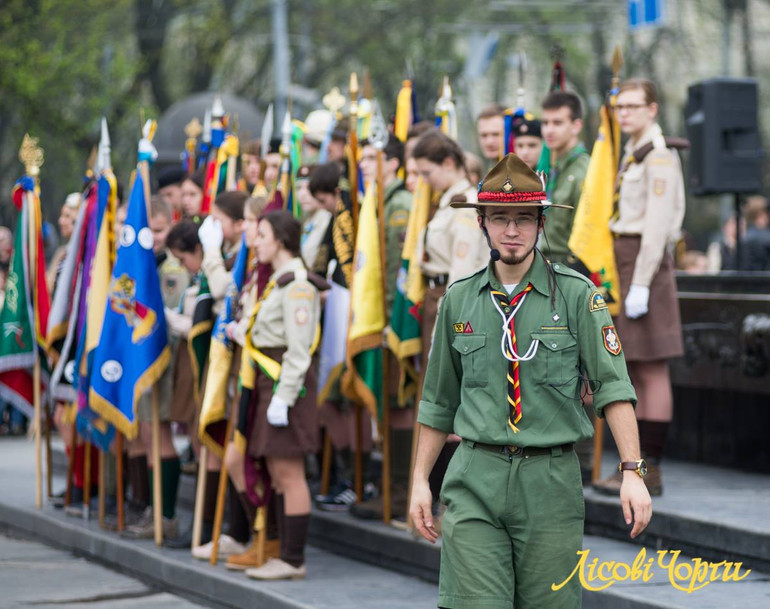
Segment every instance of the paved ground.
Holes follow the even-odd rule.
[[[0,608],[34,607],[40,609],[53,609],[65,606],[72,609],[98,608],[103,609],[191,609],[202,606],[169,593],[154,589],[137,580],[111,570],[62,550],[55,549],[37,542],[0,535]]]

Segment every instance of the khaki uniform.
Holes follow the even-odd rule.
[[[552,168],[548,186],[548,196],[552,203],[572,206],[574,209],[551,208],[546,210],[546,221],[544,234],[548,239],[541,238],[539,247],[551,262],[566,262],[569,252],[568,244],[590,159],[589,155],[583,146],[579,144],[565,155],[557,160]]]
[[[333,216],[327,209],[317,209],[303,220],[303,228],[301,242],[301,254],[306,266],[310,269],[314,268],[317,257],[328,228]]]
[[[300,258],[294,258],[273,273],[271,282],[292,271],[295,275],[293,281],[282,287],[278,285],[274,286],[261,305],[251,330],[252,344],[258,349],[279,348],[286,349],[283,356],[280,376],[274,393],[291,406],[296,402],[305,383],[305,376],[311,364],[311,346],[313,345],[320,317],[320,298],[317,288],[307,280],[307,272]]]
[[[667,244],[678,240],[685,211],[685,195],[681,163],[677,151],[667,148],[660,126],[654,123],[638,142],[626,144],[622,165],[626,165],[633,151],[650,142],[655,146],[641,163],[630,163],[621,177],[617,216],[610,223],[610,228],[615,234],[641,236],[641,245],[636,260],[631,284],[649,286],[660,266]]]
[[[477,212],[473,209],[455,209],[448,206],[454,195],[464,195],[468,202],[476,201],[477,194],[466,178],[451,186],[441,197],[438,207],[418,242],[417,252],[423,274],[428,277],[437,277],[449,275],[445,283],[449,284],[484,267],[489,259],[489,249],[482,233],[478,228]]]

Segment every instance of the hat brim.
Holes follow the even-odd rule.
[[[499,207],[515,208],[524,207],[558,208],[567,209],[573,209],[573,206],[561,204],[555,204],[547,200],[536,201],[514,202],[516,203],[497,201],[471,202],[454,202],[450,203],[450,207],[457,208]]]

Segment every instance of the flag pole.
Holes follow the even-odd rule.
[[[77,443],[77,434],[76,425],[74,422],[72,425],[69,441],[70,450],[69,453],[68,465],[65,492],[65,506],[69,506],[71,502],[74,470],[75,454]]]
[[[49,500],[53,497],[52,482],[52,464],[51,441],[52,414],[50,406],[50,397],[49,400],[49,404],[46,408],[46,425],[45,430],[46,434],[45,438],[46,440],[46,469],[47,491],[47,497]]]
[[[35,441],[36,469],[36,506],[38,509],[42,508],[42,439],[43,432],[42,427],[40,386],[41,378],[41,370],[38,351],[35,346],[35,352],[33,374],[33,393],[35,424],[36,428]]]
[[[370,131],[369,138],[376,150],[377,171],[376,176],[378,212],[378,233],[380,249],[381,283],[383,312],[387,315],[386,308],[387,297],[386,292],[387,283],[386,278],[386,257],[384,175],[383,169],[384,155],[384,149],[387,143],[388,135],[376,98],[373,103],[370,125]],[[391,457],[389,411],[389,355],[383,340],[381,374],[382,372],[382,393],[381,398],[382,412],[381,421],[379,421],[383,460],[382,465],[383,522],[389,525],[391,518]]]
[[[91,470],[92,466],[91,461],[91,441],[86,440],[84,447],[85,447],[84,458],[84,478],[83,501],[83,518],[87,521],[90,517],[90,510],[91,488],[92,483],[91,476]]]
[[[120,531],[124,530],[125,522],[125,508],[124,503],[125,499],[124,492],[124,482],[123,469],[124,465],[123,456],[123,436],[121,432],[117,430],[116,443],[116,464],[117,486],[116,492],[117,512],[117,530]]]
[[[191,550],[199,546],[201,541],[203,512],[206,489],[206,469],[208,458],[208,449],[204,443],[200,450],[198,464],[198,473],[193,517]]]
[[[358,218],[359,214],[358,197],[358,167],[357,163],[358,151],[357,128],[358,100],[359,88],[357,75],[354,71],[350,77],[349,87],[350,109],[349,124],[350,124],[348,137],[349,147],[348,169],[353,223],[353,234],[357,236]]]
[[[157,547],[162,546],[163,537],[162,528],[162,484],[161,461],[161,448],[160,427],[158,387],[156,383],[152,388],[152,397],[151,401],[152,417],[152,453],[153,475],[153,505],[154,527],[154,540]]]
[[[227,482],[229,477],[225,460],[225,455],[223,452],[220,468],[220,474],[218,482],[217,496],[212,534],[212,549],[210,559],[210,565],[216,565],[218,560],[218,546],[223,520]],[[238,417],[238,407],[240,400],[240,393],[237,393],[233,400],[231,408],[231,413],[226,425],[225,442],[225,450],[230,441],[233,432],[234,422]]]
[[[106,508],[105,499],[105,492],[106,464],[105,460],[106,454],[104,450],[99,450],[98,455],[98,482],[99,486],[98,493],[98,523],[100,528],[104,528],[104,521]]]

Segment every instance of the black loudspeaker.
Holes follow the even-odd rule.
[[[756,193],[762,190],[761,168],[763,156],[758,125],[758,92],[756,79],[715,78],[699,82],[689,86],[685,113],[687,136],[691,143],[688,174],[688,186],[695,195],[731,193]]]

